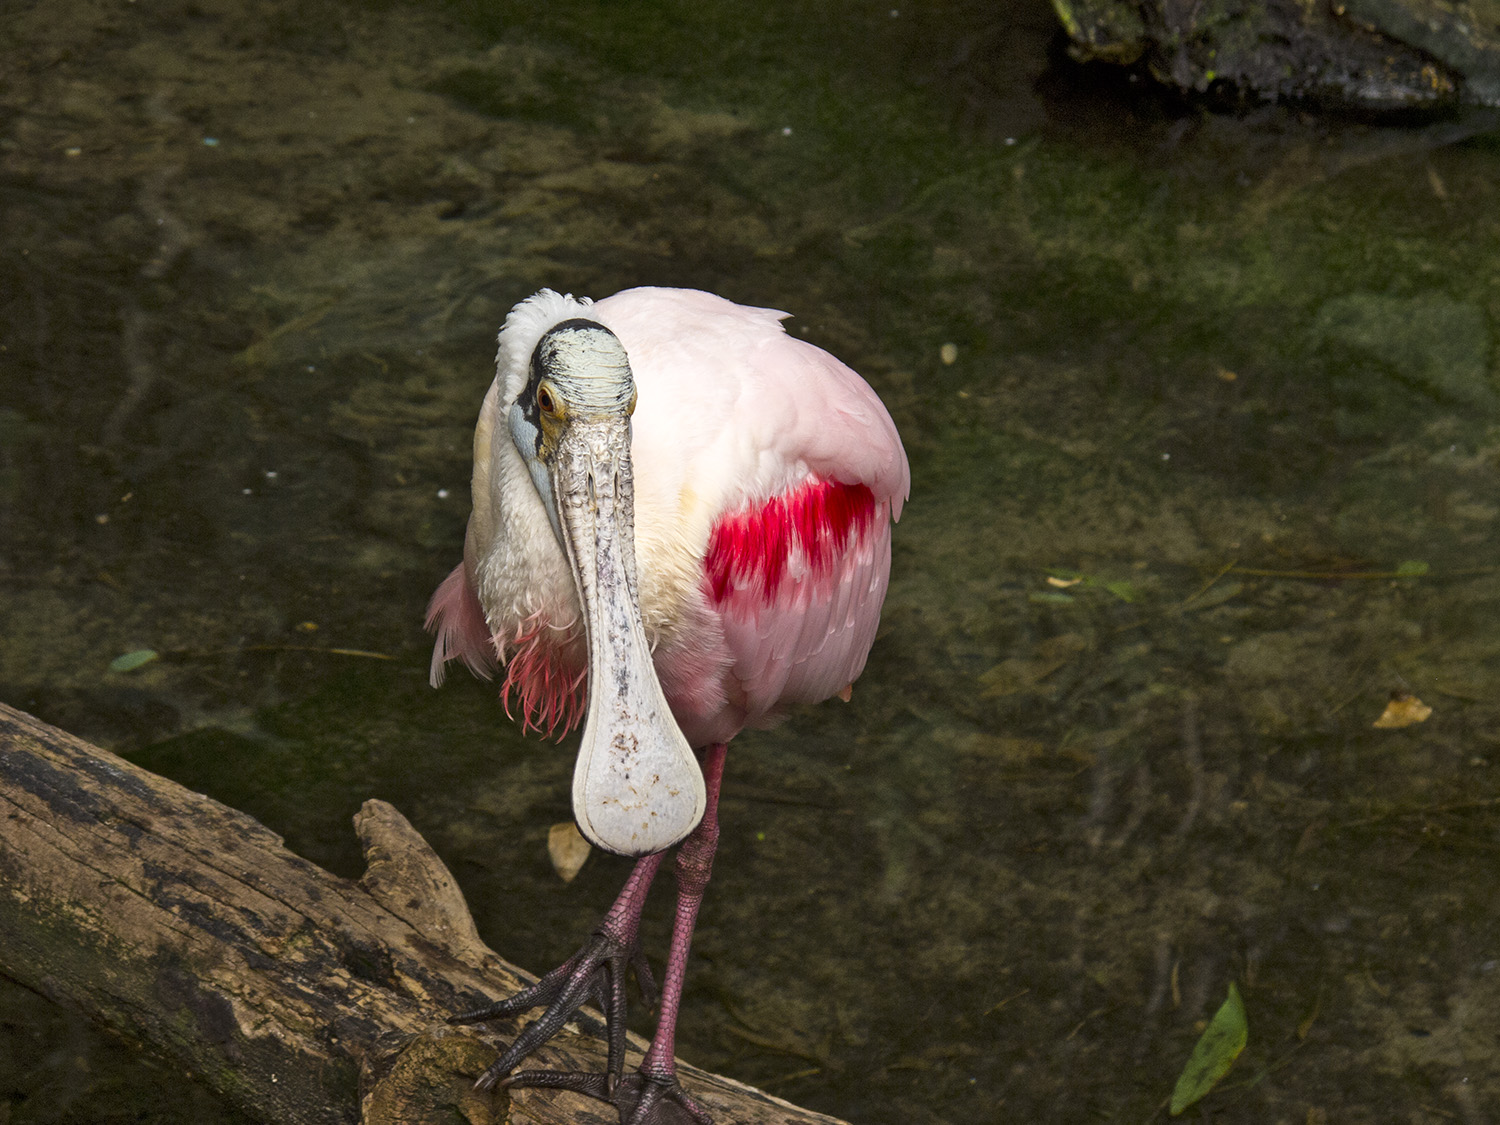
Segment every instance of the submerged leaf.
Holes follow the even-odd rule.
[[[1243,583],[1232,581],[1225,583],[1219,583],[1203,590],[1187,599],[1180,607],[1181,612],[1195,612],[1215,607],[1233,599],[1243,592]]]
[[[1407,578],[1425,576],[1429,571],[1429,564],[1423,561],[1415,560],[1408,560],[1399,564],[1394,572],[1398,577]]]
[[[1014,694],[1021,691],[1046,690],[1040,686],[1045,679],[1087,648],[1087,641],[1077,633],[1065,633],[1050,638],[1036,645],[1030,657],[1012,657],[989,669],[979,677],[979,682],[984,686],[983,697],[996,697]],[[1032,598],[1050,597],[1039,593]],[[1071,600],[1069,595],[1056,595],[1062,598]]]
[[[110,662],[109,671],[121,673],[132,671],[158,658],[158,653],[151,649],[139,649],[120,655]]]
[[[1230,982],[1228,996],[1199,1039],[1176,1085],[1170,1103],[1170,1112],[1174,1117],[1205,1096],[1227,1072],[1244,1048],[1248,1039],[1248,1027],[1244,1006],[1235,984]]]
[[[1040,592],[1028,594],[1028,601],[1037,604],[1066,604],[1071,603],[1075,600],[1072,595],[1060,593]]]

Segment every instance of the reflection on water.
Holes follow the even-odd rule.
[[[1500,145],[1473,121],[1385,129],[1268,110],[1233,119],[1156,105],[1051,62],[1045,5],[999,16],[953,4],[920,13],[850,2],[825,11],[666,3],[594,10],[211,2],[115,7],[68,0],[16,15],[4,87],[3,397],[0,401],[0,697],[258,815],[309,858],[349,875],[360,869],[349,816],[370,795],[395,801],[455,868],[490,944],[534,970],[567,956],[618,887],[622,862],[596,856],[570,886],[550,873],[544,835],[568,811],[569,752],[520,738],[483,683],[425,688],[424,599],[461,551],[469,440],[502,312],[542,284],[599,296],[638,283],[693,285],[796,312],[793,327],[861,369],[893,409],[915,476],[881,637],[851,706],[824,705],[731,748],[720,859],[701,920],[679,1042],[688,1059],[857,1122],[1146,1120],[1160,1110],[1203,1022],[1236,981],[1250,1014],[1250,1046],[1210,1103],[1221,1121],[1479,1121],[1500,1098],[1500,913],[1490,884],[1500,840],[1500,419],[1494,333],[1500,314]],[[2,994],[9,1121],[234,1120],[198,1090],[167,1090],[156,1067],[14,990]],[[1434,708],[1421,725],[1374,728],[1393,691]],[[106,671],[113,656],[149,645],[166,658],[126,675]],[[664,950],[667,916],[658,907],[647,941]]]

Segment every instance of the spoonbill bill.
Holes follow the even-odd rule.
[[[571,798],[582,835],[607,851],[638,858],[620,896],[577,954],[522,992],[452,1020],[477,1023],[544,1008],[477,1083],[568,1088],[614,1103],[625,1125],[663,1125],[686,1118],[707,1125],[711,1118],[680,1088],[674,1062],[675,1026],[695,921],[719,837],[717,805],[726,745],[742,728],[774,725],[790,705],[845,697],[866,663],[889,580],[891,528],[909,491],[908,462],[892,419],[870,386],[832,355],[783,331],[781,311],[741,306],[707,292],[638,287],[596,302],[543,290],[513,308],[498,335],[497,374],[484,400],[475,433],[472,502],[463,561],[433,594],[426,622],[438,636],[431,665],[434,687],[455,657],[486,679],[503,666],[503,699],[525,728],[558,735],[584,722]],[[667,851],[676,845],[677,906],[654,1036],[637,1072],[625,1077],[625,976],[633,969],[647,994],[655,990],[637,935],[646,895]],[[608,1020],[608,1061],[603,1075],[513,1069],[593,998]]]

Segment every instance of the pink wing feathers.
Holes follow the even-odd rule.
[[[474,674],[486,680],[491,679],[498,662],[497,656],[481,604],[467,577],[465,563],[459,563],[442,582],[429,601],[424,627],[437,635],[430,667],[430,684],[437,688],[444,682],[446,661],[461,658]]]
[[[857,373],[821,349],[785,333],[784,312],[738,305],[710,293],[635,288],[600,302],[593,311],[618,335],[640,372],[641,399],[634,440],[642,467],[650,460],[665,497],[664,512],[683,491],[716,500],[710,522],[695,533],[704,600],[723,634],[717,671],[672,654],[658,653],[657,669],[690,742],[725,740],[744,725],[769,726],[787,705],[819,701],[840,692],[861,673],[875,634],[889,578],[891,525],[909,491],[909,468],[895,426],[877,395]],[[657,396],[648,415],[644,404],[653,390]],[[638,487],[646,487],[644,467],[637,472]]]
[[[725,640],[733,656],[733,673],[745,694],[745,722],[757,725],[773,720],[786,705],[819,701],[841,691],[860,675],[873,640],[889,577],[891,503],[887,497],[877,501],[867,484],[847,484],[810,477],[804,484],[767,502],[725,516],[715,525],[705,563],[710,600],[719,612]]]
[[[889,580],[892,526],[909,491],[909,468],[896,429],[879,398],[857,374],[823,350],[784,334],[779,331],[762,341],[755,365],[766,383],[748,390],[775,397],[784,412],[776,421],[776,432],[763,437],[762,460],[771,454],[802,475],[768,498],[750,497],[715,520],[704,561],[708,598],[717,611],[743,698],[745,724],[759,726],[773,724],[787,705],[817,702],[844,691],[861,673],[875,636]]]

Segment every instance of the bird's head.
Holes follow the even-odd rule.
[[[635,562],[630,417],[636,405],[636,389],[627,353],[614,333],[596,321],[574,317],[548,327],[533,350],[525,385],[509,407],[507,422],[512,441],[526,466],[574,578],[583,615],[589,653],[589,705],[574,779],[573,808],[581,831],[592,843],[617,853],[637,856],[663,850],[684,838],[702,818],[706,797],[701,771],[662,694],[641,620]]]
[[[509,411],[507,421],[513,441],[524,460],[546,509],[554,532],[566,552],[568,545],[561,522],[555,480],[561,462],[582,468],[576,455],[581,444],[606,454],[610,462],[618,463],[620,451],[629,460],[629,418],[635,409],[636,391],[627,355],[614,334],[597,322],[576,318],[560,322],[543,335],[532,354],[528,379]]]

